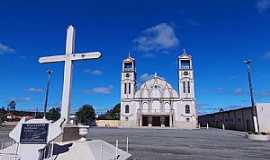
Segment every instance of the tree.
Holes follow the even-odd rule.
[[[58,108],[54,108],[54,107],[50,109],[48,113],[47,111],[46,117],[48,120],[57,121],[60,117],[60,109]]]
[[[98,118],[98,119],[105,120],[119,120],[120,118],[120,104],[121,103],[117,104],[112,108],[114,109],[109,110],[105,113],[100,115]]]
[[[95,123],[96,115],[95,110],[92,105],[86,104],[84,105],[80,108],[78,112],[76,112],[76,117],[79,123],[83,124],[84,125],[94,125]]]
[[[1,110],[0,108],[0,127],[5,120],[6,120],[6,116],[7,112],[3,107]]]
[[[8,105],[8,110],[11,111],[15,111],[16,107],[16,103],[15,100],[14,100],[10,101],[10,103]]]
[[[220,108],[219,112],[224,112],[224,109],[222,108]]]

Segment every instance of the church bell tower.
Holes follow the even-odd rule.
[[[135,94],[136,80],[136,72],[135,63],[135,59],[133,58],[129,55],[128,58],[124,59],[122,63],[122,67],[121,82],[121,101],[128,99],[134,98]]]
[[[192,63],[192,57],[186,53],[185,49],[182,54],[178,57],[178,61],[179,67],[178,65],[179,71],[178,69],[179,83],[179,95],[181,100],[190,100],[195,101],[194,84],[193,70]]]

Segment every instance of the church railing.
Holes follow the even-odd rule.
[[[140,113],[169,113],[173,111],[170,109],[155,109],[151,108],[153,109],[140,109]]]

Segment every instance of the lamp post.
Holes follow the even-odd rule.
[[[48,77],[46,89],[45,92],[46,90],[45,95],[44,111],[44,115],[43,119],[46,119],[46,113],[48,102],[48,96],[50,83],[52,72],[52,70],[48,70],[47,73],[48,73]]]
[[[244,62],[247,66],[248,78],[249,89],[250,97],[252,108],[252,114],[254,125],[255,133],[258,133],[259,131],[259,126],[257,116],[256,107],[254,97],[254,93],[252,83],[251,69],[252,69],[251,65],[252,61],[248,59],[249,60],[245,60]]]

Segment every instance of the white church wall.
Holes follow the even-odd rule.
[[[178,116],[176,118],[177,121],[186,121],[186,118],[196,117],[196,114],[195,105],[194,101],[180,101],[176,103],[176,112]],[[190,106],[190,113],[186,113],[185,106],[188,105]],[[195,119],[190,119],[190,121],[191,121]]]
[[[165,102],[164,107],[164,111],[166,112],[170,111],[171,107],[169,103],[170,102]]]
[[[179,102],[175,102],[174,104],[176,108],[174,118],[175,116],[175,126],[176,128],[191,129],[195,129],[197,126],[197,119],[196,114],[195,105],[194,101],[177,101]],[[190,107],[190,113],[186,113],[185,108],[186,105],[189,105]]]
[[[136,127],[137,125],[137,119],[138,119],[137,115],[137,111],[139,107],[139,106],[138,102],[132,101],[123,101],[125,102],[121,102],[121,121],[122,127]],[[126,113],[126,105],[130,106],[129,107],[129,111],[130,112]]]
[[[157,112],[161,112],[161,110],[159,109],[161,109],[160,106],[161,108],[161,104],[160,101],[156,100],[152,102],[151,112],[156,113]]]

